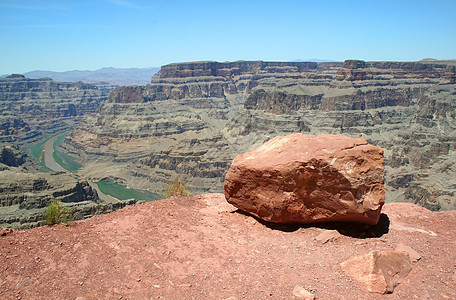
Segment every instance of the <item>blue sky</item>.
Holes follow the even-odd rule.
[[[56,71],[77,70],[94,70],[103,67],[155,67],[175,62],[210,60],[222,61],[251,60],[286,61],[315,58],[341,61],[348,59],[411,61],[430,57],[440,59],[456,59],[456,0],[404,1],[375,0],[331,1],[302,1],[196,0],[192,1],[88,0],[71,1],[57,0],[0,0],[0,74],[21,73],[38,69]]]

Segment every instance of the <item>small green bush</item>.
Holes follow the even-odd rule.
[[[181,180],[179,177],[175,177],[173,181],[168,181],[165,186],[165,198],[167,198],[173,196],[188,196],[191,194],[190,193],[187,188],[187,183],[185,180]]]
[[[61,202],[56,200],[57,201],[52,201],[48,206],[44,214],[44,219],[47,225],[62,224],[66,225],[73,220],[72,215],[70,208],[63,206]]]

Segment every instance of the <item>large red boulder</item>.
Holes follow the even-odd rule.
[[[367,143],[364,139],[333,135],[306,135],[297,133],[288,136],[275,138],[253,151],[239,155],[235,158],[226,176],[225,183],[225,196],[228,202],[240,209],[266,221],[278,223],[304,223],[338,221],[349,221],[373,224],[377,224],[385,198],[383,152],[381,148]]]

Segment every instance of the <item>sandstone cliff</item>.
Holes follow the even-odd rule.
[[[254,149],[274,136],[298,132],[316,134],[329,133],[363,138],[385,150],[387,202],[398,201],[413,202],[434,210],[455,208],[456,188],[456,114],[456,71],[451,62],[379,62],[347,61],[343,63],[287,63],[238,61],[229,63],[203,62],[166,65],[146,87],[120,87],[111,92],[108,103],[103,104],[94,114],[88,116],[69,136],[65,148],[88,164],[81,172],[89,177],[102,178],[108,174],[128,181],[129,185],[161,192],[164,182],[177,174],[187,176],[193,192],[222,191],[224,175],[235,155]]]

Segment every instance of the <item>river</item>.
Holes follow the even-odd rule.
[[[54,143],[59,136],[66,133],[61,133],[63,134],[56,135],[52,137],[46,141],[43,148],[44,154],[44,156],[45,166],[50,169],[57,172],[64,172],[69,174],[73,174],[72,173],[60,166],[55,160],[53,156],[54,150]]]
[[[50,169],[57,172],[64,172],[72,176],[76,175],[65,169],[56,162],[53,155],[54,151],[54,143],[59,136],[67,133],[62,133],[52,137],[46,141],[43,148],[44,154],[44,158],[45,166]],[[120,202],[120,200],[104,193],[99,189],[98,185],[89,179],[83,178],[88,182],[92,189],[96,190],[100,199],[104,202],[111,203],[116,202]]]

